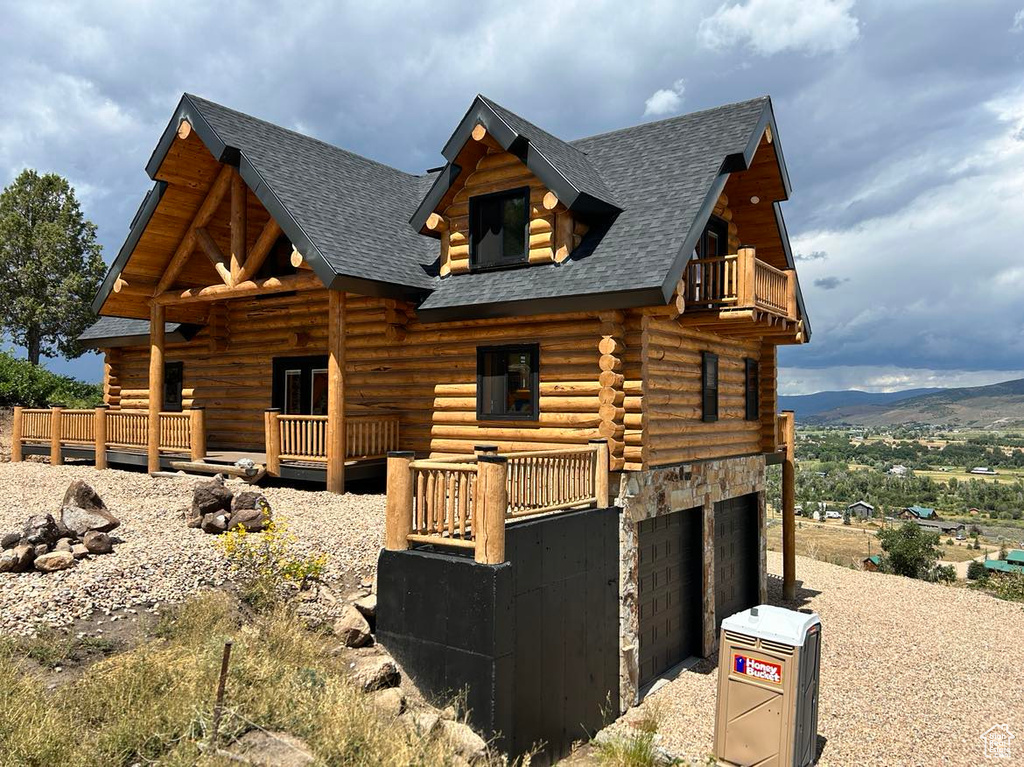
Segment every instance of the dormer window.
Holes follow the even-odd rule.
[[[473,270],[486,270],[520,265],[528,262],[529,187],[470,197],[469,202],[470,242],[470,263]]]

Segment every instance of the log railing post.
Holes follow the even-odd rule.
[[[94,464],[97,469],[105,469],[108,467],[107,456],[107,418],[106,420],[108,406],[104,404],[96,407],[94,418]]]
[[[63,465],[63,460],[61,450],[61,440],[62,418],[63,406],[59,405],[55,405],[51,407],[51,444],[50,461],[51,465]]]
[[[609,480],[610,462],[608,440],[603,439],[590,440],[590,444],[596,447],[594,471],[594,494],[596,498],[596,507],[601,509],[606,508],[610,505],[609,496]]]
[[[147,443],[147,463],[149,473],[160,471],[160,414],[163,398],[164,380],[165,308],[162,304],[153,303],[151,307],[150,328],[150,346]]]
[[[785,448],[785,452],[782,468],[783,559],[783,600],[794,600],[796,596],[795,549],[795,420],[793,411],[784,411],[781,415]]]
[[[476,456],[485,455],[494,455],[498,454],[498,447],[494,445],[474,445],[474,453]]]
[[[756,270],[756,249],[752,246],[743,245],[738,250],[738,268],[739,276],[738,305],[744,307],[753,306],[755,297]]]
[[[411,451],[392,451],[387,454],[386,516],[385,549],[393,551],[401,551],[409,548],[408,537],[412,532],[413,518],[413,472],[410,466],[416,455]]]
[[[190,411],[190,460],[194,462],[198,462],[202,461],[206,454],[205,411],[205,407],[193,405]]]
[[[280,412],[280,408],[270,408],[265,411],[266,472],[272,476],[279,476],[280,470],[280,459],[281,445],[280,426],[278,418]]]
[[[796,270],[790,269],[785,271],[787,281],[786,285],[787,293],[787,317],[791,319],[796,319],[797,315],[796,286]]]
[[[505,526],[508,507],[508,490],[507,486],[508,458],[500,455],[485,455],[477,457],[478,472],[477,489],[479,496],[478,516],[474,521],[475,561],[485,564],[499,564],[505,561]]]
[[[12,443],[11,444],[11,462],[19,462],[23,460],[23,451],[22,444],[24,427],[23,422],[24,415],[22,406],[16,406],[13,410]]]

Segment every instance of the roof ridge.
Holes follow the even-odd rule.
[[[403,175],[416,179],[420,179],[430,175],[411,173],[328,142],[324,140],[281,125],[272,121],[252,115],[192,93],[186,92],[184,94],[187,98],[212,105],[218,108],[296,136],[305,140],[320,144],[330,149]]]
[[[640,123],[566,141],[571,145],[588,140],[602,138],[627,131],[656,126],[683,119],[760,101],[770,101],[770,95],[765,94],[760,96],[704,109],[677,115],[671,117]]]

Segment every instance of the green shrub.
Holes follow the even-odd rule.
[[[10,407],[18,405],[35,408],[58,404],[73,408],[83,408],[94,407],[102,402],[102,385],[88,383],[66,376],[59,375],[39,366],[33,366],[26,360],[17,359],[9,353],[0,351],[0,407]]]
[[[977,580],[984,579],[987,575],[987,570],[982,562],[974,560],[969,563],[967,569],[967,576],[968,580]]]
[[[937,565],[933,570],[931,574],[931,579],[938,582],[952,583],[956,581],[956,573],[953,565]]]
[[[1011,601],[1024,602],[1024,573],[1003,573],[996,577],[990,579],[989,585],[994,589],[995,593],[999,598]]]

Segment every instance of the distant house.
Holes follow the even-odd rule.
[[[852,504],[847,507],[847,511],[852,515],[862,518],[868,518],[874,516],[875,510],[874,506],[862,500]]]
[[[1024,563],[1020,564],[1015,564],[1008,561],[1000,560],[987,560],[983,563],[988,572],[1011,573],[1020,573],[1024,574]]]
[[[966,537],[966,528],[963,523],[933,519],[924,519],[912,518],[912,521],[924,530],[949,535],[956,535],[957,539]]]
[[[908,467],[898,464],[890,468],[888,472],[890,475],[899,476],[905,476],[909,471]]]
[[[902,519],[938,519],[939,517],[935,509],[927,507],[912,505],[901,510],[898,516]]]
[[[1007,562],[1013,565],[1024,566],[1024,550],[1013,549],[1009,551],[1006,558]]]
[[[863,560],[862,565],[863,570],[874,572],[880,570],[881,558],[877,555],[867,557]]]
[[[973,507],[968,509],[968,514],[972,516],[978,516],[981,512],[981,510],[977,508]]]
[[[974,467],[969,470],[969,474],[980,475],[986,475],[990,476],[998,474],[995,470],[988,467],[982,467]]]

